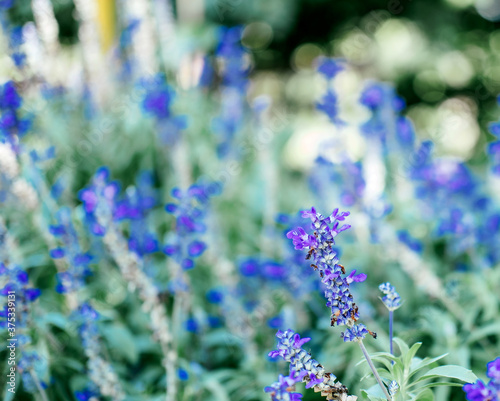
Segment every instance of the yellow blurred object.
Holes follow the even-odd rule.
[[[97,5],[98,9],[97,15],[98,23],[100,29],[101,45],[103,52],[105,52],[110,48],[113,43],[115,36],[115,0],[96,0]]]

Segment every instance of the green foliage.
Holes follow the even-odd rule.
[[[401,354],[397,357],[386,352],[379,352],[371,355],[372,361],[379,362],[382,366],[376,369],[381,377],[386,380],[387,385],[393,380],[398,383],[399,389],[393,399],[395,401],[421,401],[434,400],[434,394],[430,389],[434,387],[443,386],[461,386],[465,383],[475,382],[477,378],[472,371],[457,365],[446,365],[434,367],[442,359],[447,355],[445,354],[432,358],[427,357],[423,359],[416,356],[417,352],[423,343],[416,343],[409,347],[404,341],[399,338],[394,338],[394,342],[398,345]],[[373,401],[385,401],[380,386],[376,385],[362,391],[363,395]]]

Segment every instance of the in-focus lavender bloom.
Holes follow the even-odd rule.
[[[487,364],[487,376],[491,379],[486,385],[482,380],[478,380],[474,383],[470,383],[463,386],[463,390],[466,394],[467,401],[500,401],[500,356]]]
[[[302,399],[302,394],[295,392],[295,384],[302,381],[303,377],[308,373],[306,371],[298,372],[292,372],[287,376],[279,375],[278,382],[273,383],[272,385],[264,388],[265,393],[270,393],[272,401],[297,401]]]
[[[368,332],[364,326],[358,329],[354,328],[356,322],[359,318],[358,308],[354,302],[349,287],[352,282],[362,282],[367,278],[364,273],[357,274],[355,269],[347,277],[344,267],[338,263],[337,252],[332,248],[335,244],[334,238],[341,232],[351,227],[347,224],[341,224],[349,214],[349,212],[340,212],[336,208],[329,217],[325,217],[312,208],[302,212],[302,218],[308,218],[312,221],[311,228],[312,234],[300,226],[287,233],[287,238],[292,239],[295,249],[308,251],[306,259],[311,259],[315,263],[310,264],[319,273],[322,282],[326,287],[325,294],[327,305],[331,311],[331,325],[341,326],[346,325],[351,330],[343,336],[344,341],[351,341],[357,338],[363,338]]]
[[[327,373],[321,364],[312,358],[310,354],[301,347],[311,339],[302,337],[289,328],[286,332],[278,331],[276,335],[278,339],[277,350],[271,351],[268,355],[272,358],[281,357],[286,361],[290,363],[290,374],[294,376],[296,371],[301,377],[302,381],[306,383],[307,388],[314,388],[314,391],[320,392],[330,400],[334,400],[355,401],[357,397],[353,396],[348,396],[348,391],[346,387],[336,380],[336,376],[331,373]]]
[[[206,243],[201,239],[206,230],[205,218],[208,211],[210,197],[214,195],[213,186],[209,184],[195,184],[183,193],[180,189],[176,188],[172,189],[172,196],[177,199],[177,203],[170,203],[165,206],[167,213],[174,215],[176,219],[175,230],[171,233],[163,250],[164,253],[176,260],[183,269],[190,269],[194,267],[194,259],[202,255],[206,248]]]

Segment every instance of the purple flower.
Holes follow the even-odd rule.
[[[338,395],[340,399],[347,399],[347,389],[340,383],[336,381],[336,376],[326,372],[322,365],[312,358],[308,352],[301,348],[304,343],[308,342],[311,338],[305,338],[301,339],[299,334],[290,329],[284,332],[278,331],[276,335],[278,339],[277,350],[271,351],[268,355],[273,358],[280,356],[286,361],[290,363],[290,375],[295,382],[301,381],[305,382],[307,388],[313,387],[315,391],[327,391]],[[276,389],[279,387],[273,386],[272,388]]]
[[[0,109],[5,110],[11,109],[16,110],[21,106],[22,101],[16,89],[13,81],[8,81],[2,86],[0,86]]]
[[[345,332],[342,333],[341,336],[343,338],[344,342],[348,342],[353,341],[360,339],[364,339],[367,334],[369,334],[369,332],[366,327],[362,324],[356,324],[351,327],[346,328]]]
[[[379,107],[383,104],[384,100],[384,89],[382,85],[375,83],[368,86],[361,94],[360,103],[366,106],[371,109],[375,109]]]
[[[338,262],[337,252],[333,249],[334,239],[338,234],[351,227],[347,224],[339,225],[349,216],[349,212],[340,212],[336,208],[328,218],[317,212],[315,208],[302,212],[302,217],[311,219],[312,236],[304,228],[299,227],[287,233],[287,237],[293,241],[295,249],[308,251],[306,259],[313,259],[312,267],[319,272],[322,283],[326,286],[325,295],[327,301],[326,305],[331,309],[331,324],[352,326],[359,317],[358,308],[353,301],[353,297],[348,286],[353,282],[361,282],[366,279],[366,275],[362,273],[356,275],[356,270],[345,277],[345,269]]]
[[[177,373],[179,380],[183,381],[187,381],[189,379],[189,375],[187,371],[181,368],[179,368],[177,372]]]
[[[258,274],[260,269],[258,261],[255,259],[251,258],[251,259],[244,260],[239,266],[240,272],[243,276],[248,277],[254,276]]]
[[[195,319],[191,318],[188,318],[185,323],[185,327],[188,332],[194,333],[198,332],[199,327],[197,322]]]
[[[279,375],[278,383],[277,381],[270,386],[265,387],[264,390],[266,393],[270,393],[272,401],[300,401],[302,398],[302,394],[294,392],[295,388],[295,384],[302,381],[304,376],[307,375],[305,371],[300,372],[296,372],[292,371],[289,376]]]
[[[331,123],[341,125],[345,123],[338,117],[339,109],[337,97],[333,91],[329,89],[326,93],[321,100],[321,102],[316,104],[316,108],[321,111],[325,113],[329,118]]]
[[[55,248],[57,249],[51,249],[49,253],[52,258],[57,259],[64,257],[65,255],[64,249],[60,248]]]
[[[492,361],[487,364],[487,375],[491,380],[500,385],[500,357],[497,357],[496,359]]]
[[[306,384],[306,388],[310,388],[322,383],[324,379],[316,377],[314,373],[313,373],[309,375],[310,381]]]
[[[341,71],[345,68],[340,64],[340,60],[329,58],[322,57],[319,61],[318,71],[322,74],[328,79],[332,79]]]
[[[223,293],[217,290],[212,289],[207,292],[206,297],[209,303],[219,304],[223,299]]]
[[[400,295],[396,292],[395,287],[388,282],[379,285],[379,290],[383,292],[386,295],[382,299],[382,301],[389,311],[393,311],[397,309],[401,306],[401,300]]]
[[[197,257],[201,255],[204,252],[206,248],[206,244],[205,243],[201,241],[195,240],[188,245],[188,253],[190,257]]]
[[[17,280],[19,284],[24,285],[28,283],[28,276],[27,272],[23,271],[24,270],[19,270],[16,275]]]
[[[25,295],[26,299],[30,302],[34,302],[41,294],[41,290],[40,289],[30,288],[25,290]]]
[[[498,401],[498,398],[495,389],[487,386],[483,381],[479,380],[474,383],[464,385],[463,390],[466,394],[467,400],[472,401]]]

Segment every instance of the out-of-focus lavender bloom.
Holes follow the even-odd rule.
[[[141,84],[145,92],[141,105],[145,113],[155,117],[159,132],[160,138],[166,145],[172,145],[176,143],[180,136],[180,132],[187,127],[187,121],[185,116],[179,116],[174,114],[172,110],[172,104],[175,97],[175,93],[172,87],[167,84],[165,75],[159,74],[148,80],[143,80]]]
[[[21,68],[25,66],[26,60],[26,54],[21,51],[20,46],[24,43],[23,32],[22,27],[18,26],[10,29],[9,36],[9,45],[11,49],[11,57],[16,67]]]
[[[165,206],[167,213],[174,215],[176,220],[175,231],[171,233],[163,250],[164,253],[176,260],[183,269],[190,269],[194,267],[194,259],[200,256],[206,248],[206,244],[201,238],[206,230],[205,218],[208,211],[210,197],[214,195],[214,187],[210,184],[194,184],[184,192],[177,188],[172,189],[172,196],[178,201],[175,203],[170,203]]]
[[[12,7],[14,3],[14,0],[0,0],[0,9],[8,9]]]
[[[24,136],[31,126],[31,120],[27,118],[22,118],[19,112],[19,110],[22,104],[22,100],[17,91],[13,81],[9,81],[0,86],[0,141],[10,143],[17,150],[18,138]]]
[[[90,386],[80,391],[75,391],[75,396],[78,401],[90,401],[94,398],[98,398],[99,394],[98,390],[94,388],[96,386]]]
[[[157,203],[157,197],[155,189],[153,187],[153,177],[151,172],[144,171],[138,176],[136,187],[131,187],[126,190],[124,199],[118,200],[114,216],[118,220],[130,220],[130,236],[128,242],[129,249],[142,256],[159,251],[159,245],[157,237],[155,233],[148,230],[148,213]]]
[[[88,392],[84,391],[81,395],[83,397],[92,393],[99,393],[117,400],[121,400],[125,397],[118,379],[118,378],[111,365],[101,357],[103,351],[101,347],[99,330],[97,323],[99,316],[98,312],[88,303],[83,303],[72,314],[71,319],[78,324],[78,328],[79,333],[85,353],[88,359],[87,365],[89,378],[95,386]]]
[[[221,28],[219,34],[219,44],[216,50],[216,56],[220,62],[221,68],[220,74],[222,78],[221,99],[221,108],[219,116],[214,118],[212,124],[212,129],[218,137],[218,151],[219,157],[225,157],[230,153],[232,144],[236,135],[241,129],[243,122],[245,106],[245,90],[248,84],[249,62],[249,55],[240,43],[242,30],[242,27],[234,27],[232,28]]]
[[[318,199],[326,201],[332,199],[332,193],[336,201],[341,203],[343,206],[350,207],[356,204],[362,206],[363,195],[366,185],[363,177],[362,166],[360,162],[353,163],[348,157],[343,159],[341,163],[333,163],[322,157],[318,157],[314,168],[310,177],[310,184],[314,192],[318,195]]]
[[[398,114],[405,108],[405,103],[403,99],[397,95],[393,87],[386,84],[375,82],[368,85],[361,94],[360,103],[368,108],[372,113],[370,119],[360,127],[362,131],[368,138],[379,140],[382,144],[385,153],[388,151],[387,146],[392,145],[404,150],[411,150],[413,145],[415,136],[413,126],[410,120]]]
[[[203,88],[206,88],[210,86],[214,78],[214,74],[215,72],[213,66],[210,61],[210,60],[206,55],[203,59],[203,66],[198,85]]]
[[[341,125],[345,123],[338,117],[339,111],[339,107],[337,97],[333,90],[329,89],[327,91],[319,103],[316,104],[316,108],[321,111],[325,113],[333,124]]]
[[[63,208],[56,214],[57,224],[49,226],[49,230],[51,234],[62,242],[62,246],[51,250],[49,255],[55,259],[66,258],[68,265],[68,270],[57,273],[57,279],[58,283],[56,289],[59,293],[66,293],[78,290],[85,284],[85,277],[92,274],[89,265],[93,260],[92,255],[83,251],[79,245],[78,236],[71,220],[71,212],[69,208]]]
[[[316,103],[316,108],[325,113],[333,124],[342,125],[345,123],[338,117],[339,112],[339,108],[337,96],[330,86],[323,96],[320,102]],[[333,80],[338,73],[343,70],[343,67],[338,60],[327,58],[320,58],[318,68],[318,72],[325,76],[329,81]]]
[[[344,69],[343,60],[336,59],[323,57],[319,57],[317,71],[323,75],[329,80],[335,78],[338,73]]]
[[[422,242],[414,238],[410,235],[408,231],[404,230],[401,230],[397,232],[398,240],[406,245],[412,250],[417,253],[421,253],[423,249],[423,246]]]
[[[27,306],[35,301],[36,301],[41,294],[41,290],[39,289],[30,287],[27,271],[22,270],[19,266],[13,265],[6,265],[0,261],[0,296],[5,297],[7,301],[12,300],[12,294],[15,294],[16,322],[16,328],[20,329],[26,327],[29,317],[29,313],[31,309]],[[8,311],[7,309],[0,311],[0,327],[7,327]]]
[[[120,190],[120,186],[118,182],[110,180],[108,167],[101,167],[96,172],[89,186],[79,191],[78,197],[83,203],[83,207],[86,214],[86,219],[91,232],[97,236],[103,236],[107,229],[97,221],[96,215],[100,215],[108,219],[118,213],[117,206],[117,201]]]
[[[21,374],[24,389],[28,392],[33,394],[39,391],[38,387],[39,385],[46,389],[47,384],[38,378],[39,374],[45,371],[47,367],[46,362],[36,351],[24,351],[18,361],[17,366],[18,370]]]
[[[346,276],[346,272],[344,267],[338,263],[337,254],[333,248],[335,244],[334,239],[339,233],[348,229],[351,225],[341,224],[349,214],[349,212],[340,212],[336,208],[329,217],[325,217],[312,208],[302,212],[302,218],[309,218],[312,222],[311,226],[312,234],[300,226],[287,233],[287,238],[292,239],[295,249],[308,251],[306,259],[310,259],[314,262],[311,266],[318,271],[322,282],[326,287],[325,294],[327,305],[331,311],[331,325],[346,325],[351,330],[343,337],[346,342],[355,338],[350,334],[359,335],[362,339],[368,331],[362,330],[364,326],[357,329],[353,327],[359,318],[358,308],[354,302],[349,286],[353,282],[362,282],[367,278],[364,273],[356,274],[356,269]]]

